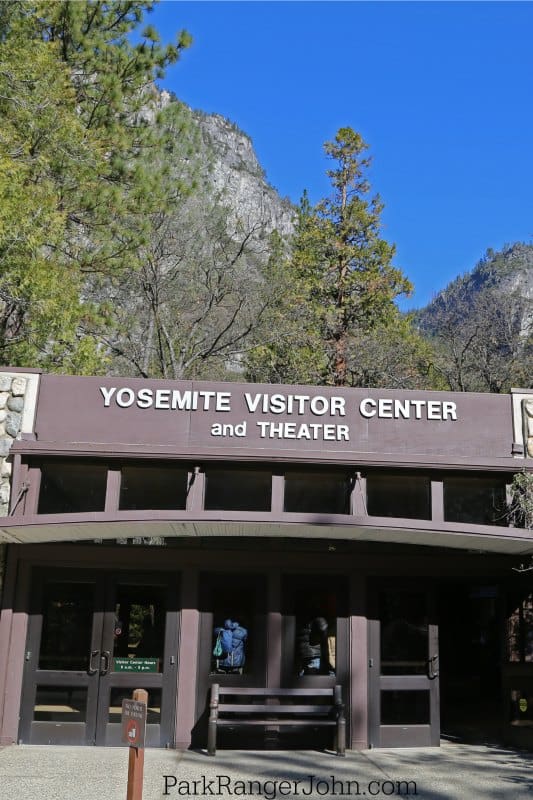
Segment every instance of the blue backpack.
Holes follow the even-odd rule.
[[[225,628],[216,628],[215,632],[217,636],[213,650],[213,655],[216,658],[224,658],[232,651],[232,636],[231,631]]]

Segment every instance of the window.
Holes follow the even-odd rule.
[[[533,593],[523,590],[510,593],[507,600],[507,658],[508,662],[533,663]]]
[[[91,650],[91,636],[94,601],[94,586],[90,583],[58,581],[52,581],[46,584],[43,600],[42,610],[43,616],[42,631],[38,666],[39,670],[85,671],[88,666],[88,657]]]
[[[367,491],[367,511],[370,516],[392,517],[412,519],[430,519],[431,515],[430,488],[430,481],[426,476],[408,475],[398,475],[390,474],[369,474],[366,479]]]
[[[264,578],[260,575],[233,573],[224,574],[206,574],[202,576],[202,609],[204,613],[205,630],[209,652],[209,674],[218,676],[231,675],[250,675],[254,670],[265,668],[264,641],[266,632],[263,606],[266,593]]]
[[[149,465],[124,466],[121,471],[121,483],[119,508],[123,510],[158,509],[185,509],[186,504],[188,472],[185,468],[172,465],[147,464]]]
[[[264,511],[270,511],[271,507],[272,477],[270,472],[258,470],[251,468],[247,470],[215,468],[209,468],[205,470],[206,481],[204,506],[206,510]]]
[[[403,691],[386,690],[381,692],[381,725],[426,725],[430,723],[430,692],[421,690]]]
[[[381,675],[426,675],[428,668],[429,634],[428,600],[426,591],[401,592],[392,590],[380,591],[379,602],[381,671]]]
[[[87,687],[37,685],[36,691],[33,720],[58,723],[70,722],[85,723],[87,718]]]
[[[508,525],[506,499],[506,487],[505,480],[497,477],[491,478],[465,477],[451,477],[444,479],[444,517],[446,521],[493,525]]]
[[[348,590],[345,576],[329,576],[314,574],[287,576],[284,581],[283,595],[286,612],[286,635],[285,644],[288,658],[292,661],[291,673],[299,677],[318,675],[334,676],[339,674],[338,619],[346,615]]]
[[[122,720],[122,701],[125,699],[131,700],[132,691],[131,688],[112,687],[109,695],[108,722],[113,723],[121,724]],[[147,725],[156,724],[161,724],[162,689],[150,687],[147,688],[148,698],[146,713],[146,721]]]
[[[285,475],[284,511],[299,513],[348,514],[351,484],[350,480],[346,474],[331,472],[290,472]]]
[[[38,513],[43,514],[104,511],[105,501],[107,475],[107,466],[104,465],[62,461],[43,463],[41,467],[41,480],[38,509]]]
[[[117,591],[114,619],[113,644],[113,671],[118,672],[140,671],[162,673],[166,618],[166,595],[164,587],[149,585],[127,585],[119,584]]]

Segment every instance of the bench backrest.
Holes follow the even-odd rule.
[[[322,688],[263,688],[235,687],[221,686],[213,683],[213,687],[218,685],[218,695],[270,697],[330,697],[333,699],[335,692],[334,687]]]
[[[245,714],[256,714],[260,713],[283,714],[323,715],[342,710],[342,691],[340,686],[325,688],[259,688],[220,686],[214,683],[211,688],[211,707],[217,707],[218,713]],[[285,704],[280,703],[281,699],[290,700]],[[250,700],[250,703],[242,702],[241,698]]]

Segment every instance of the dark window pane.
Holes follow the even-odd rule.
[[[371,516],[394,517],[412,519],[430,519],[431,515],[430,498],[430,483],[428,478],[417,476],[382,474],[369,474],[367,478],[367,512]]]
[[[285,613],[289,619],[289,639],[286,644],[290,650],[288,656],[294,655],[294,673],[299,677],[310,675],[334,675],[338,672],[337,623],[339,618],[346,616],[348,603],[347,582],[343,576],[327,576],[315,574],[287,576],[284,581],[283,593]]]
[[[166,615],[165,589],[159,586],[137,585],[120,585],[117,589],[117,595],[115,607],[113,656],[113,670],[117,672],[145,673],[162,672]]]
[[[350,483],[346,475],[339,473],[316,473],[312,472],[306,473],[289,473],[285,474],[284,508],[285,512],[310,513],[349,514]]]
[[[85,464],[70,462],[60,462],[56,463],[46,463],[41,466],[41,482],[39,500],[38,513],[66,513],[104,511],[107,476],[107,469],[106,465]]]
[[[430,712],[429,691],[393,691],[387,690],[381,692],[381,725],[406,725],[429,724],[430,720]]]
[[[207,469],[206,474],[205,503],[205,510],[267,511],[271,510],[271,495],[272,477],[270,472],[255,470],[241,470]]]
[[[261,644],[260,640],[264,635],[264,624],[258,627],[258,611],[257,602],[259,590],[263,590],[263,579],[258,576],[244,576],[227,574],[223,576],[205,576],[204,585],[209,591],[208,605],[212,614],[212,625],[210,645],[210,674],[246,675],[252,672],[255,659],[257,664],[258,648]]]
[[[508,525],[506,513],[506,491],[505,480],[499,479],[466,477],[444,478],[444,516],[447,521],[483,524]]]
[[[185,509],[186,503],[188,473],[186,469],[170,466],[148,465],[123,467],[121,471],[121,487],[119,509],[124,510],[151,509]]]
[[[119,688],[115,687],[111,689],[110,695],[108,715],[108,723],[114,723],[121,724],[122,718],[122,701],[125,699],[131,700],[132,692],[132,688]],[[161,699],[162,693],[161,689],[155,688],[147,688],[148,695],[147,712],[147,724],[160,724],[161,720]]]
[[[388,675],[426,674],[428,660],[429,634],[427,610],[427,596],[423,593],[407,593],[390,591],[381,593],[379,600],[381,643],[381,674]]]
[[[43,602],[43,621],[39,660],[39,670],[66,670],[85,671],[88,667],[91,644],[92,622],[94,602],[94,584],[53,582],[45,587]]]
[[[38,721],[45,721],[58,723],[75,722],[82,723],[86,721],[87,689],[78,687],[44,686],[37,686],[33,720]]]

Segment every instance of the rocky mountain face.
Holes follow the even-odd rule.
[[[276,289],[272,280],[271,255],[288,247],[294,227],[295,209],[267,181],[249,137],[223,116],[193,111],[166,93],[160,93],[160,108],[174,102],[180,104],[167,115],[175,146],[166,164],[176,189],[174,201],[158,215],[139,270],[90,287],[87,296],[112,304],[113,325],[105,343],[110,358],[109,373],[179,379],[231,378],[242,373],[243,352],[266,332],[269,308],[276,302]]]
[[[207,182],[216,194],[221,195],[225,204],[229,206],[232,216],[241,220],[246,224],[260,224],[267,235],[276,229],[282,237],[289,237],[294,229],[294,208],[289,200],[282,198],[276,190],[267,182],[265,173],[257,158],[251,139],[234,124],[220,115],[193,111],[193,119],[199,131],[206,158]]]
[[[229,120],[217,114],[206,114],[200,111],[192,111],[193,119],[198,128],[206,157],[206,179],[215,194],[220,193],[233,216],[250,224],[260,224],[267,233],[277,230],[283,238],[290,237],[294,230],[295,209],[289,200],[281,197],[267,181],[264,171],[258,160],[250,137]],[[416,316],[420,330],[429,335],[434,334],[439,324],[439,311],[445,301],[452,300],[459,287],[463,308],[476,305],[478,297],[484,293],[497,291],[504,297],[513,298],[521,304],[524,334],[533,324],[533,244],[515,243],[498,252],[488,250],[485,256],[469,274],[460,276],[441,292],[425,307],[419,310]]]
[[[416,316],[420,327],[426,333],[434,333],[438,327],[439,311],[459,294],[466,309],[474,308],[480,296],[490,293],[496,293],[505,300],[520,304],[524,333],[533,323],[533,244],[516,243],[505,247],[499,253],[489,249],[485,256],[471,272],[455,279],[426,306],[418,311]]]
[[[414,317],[419,330],[434,346],[433,370],[444,379],[446,387],[459,391],[477,391],[506,392],[512,387],[530,388],[533,380],[533,244],[515,243],[498,252],[489,251],[472,271],[455,279]]]
[[[117,285],[104,287],[104,296],[112,301],[116,316],[113,335],[106,341],[111,357],[110,372],[158,377],[231,379],[241,375],[246,352],[271,336],[268,316],[286,290],[269,255],[288,251],[296,219],[296,208],[269,184],[249,136],[223,116],[191,110],[163,91],[160,105],[179,102],[185,125],[176,128],[179,146],[170,167],[178,183],[193,189],[183,194],[168,214],[164,214],[147,251],[146,266]],[[528,386],[533,375],[533,244],[514,244],[497,253],[490,250],[472,271],[457,278],[414,316],[419,332],[430,342],[432,354],[431,370],[436,388],[445,387],[460,391],[507,391],[510,386]],[[273,240],[271,235],[275,230],[281,239]]]

